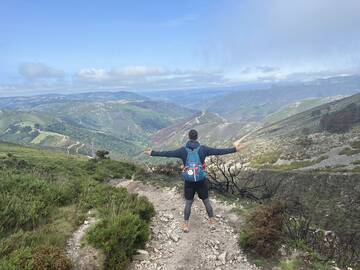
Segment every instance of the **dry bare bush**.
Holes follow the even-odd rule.
[[[234,162],[227,163],[223,158],[217,157],[211,157],[207,170],[207,174],[210,185],[210,189],[213,189],[222,194],[230,194],[256,201],[264,200],[273,197],[281,183],[273,184],[264,179],[260,182],[255,180],[255,175],[257,171],[247,168],[245,164],[245,160],[241,157]]]

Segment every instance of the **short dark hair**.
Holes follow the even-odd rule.
[[[188,135],[190,140],[197,140],[198,136],[198,132],[195,130],[193,129],[189,131]]]

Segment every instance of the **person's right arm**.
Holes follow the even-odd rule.
[[[144,153],[150,156],[167,157],[182,158],[183,147],[177,149],[168,151],[157,151],[150,149],[145,150]]]

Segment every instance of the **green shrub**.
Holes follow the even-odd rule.
[[[16,230],[20,228],[25,229],[31,229],[47,222],[50,215],[54,208],[72,203],[76,197],[76,193],[78,189],[75,185],[76,181],[72,182],[55,183],[33,177],[32,175],[23,174],[21,175],[11,175],[6,177],[0,177],[0,190],[3,190],[0,194],[0,232],[8,232]]]
[[[93,178],[98,181],[104,181],[109,179],[120,178],[131,178],[134,173],[135,173],[137,169],[135,165],[133,164],[120,162],[108,159],[104,159],[102,160],[90,160],[86,166],[86,167],[91,174],[93,174]]]
[[[350,144],[352,148],[359,149],[360,149],[360,141],[355,141]]]
[[[105,248],[110,242],[113,248],[107,253],[108,265],[126,265],[129,261],[134,249],[143,246],[149,234],[149,222],[155,211],[151,203],[145,198],[133,194],[129,194],[125,188],[116,188],[102,182],[107,179],[116,178],[130,177],[139,169],[133,164],[106,159],[94,161],[78,157],[67,156],[61,153],[38,150],[0,142],[0,270],[27,269],[27,270],[48,269],[63,270],[70,269],[71,265],[64,252],[67,240],[75,229],[85,218],[89,209],[95,209],[101,219],[109,225],[108,236],[118,233],[124,233],[122,238],[116,238],[112,243],[108,238],[100,239],[96,244]],[[125,231],[116,231],[115,224],[120,224]],[[125,252],[116,245],[128,245]],[[124,215],[125,220],[118,221]]]
[[[96,247],[102,249],[106,255],[105,267],[108,269],[125,269],[130,261],[133,254],[135,254],[136,250],[144,247],[145,243],[149,237],[149,225],[137,215],[128,211],[124,211],[119,215],[109,216],[98,223],[88,232],[87,237],[88,241]]]
[[[33,259],[32,250],[29,248],[19,248],[21,249],[14,250],[10,255],[6,257],[6,260],[4,260],[0,261],[0,269],[7,269],[33,269],[34,267],[34,263]]]
[[[355,149],[354,149],[347,147],[345,148],[339,152],[339,155],[345,155],[350,156],[360,153],[360,149],[359,148]]]
[[[249,237],[248,233],[244,230],[242,230],[241,232],[240,230],[239,243],[241,248],[245,249],[248,245]]]
[[[251,165],[254,167],[258,167],[265,164],[274,164],[280,157],[281,152],[268,152],[257,156],[251,161]]]

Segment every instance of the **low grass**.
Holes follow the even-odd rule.
[[[266,164],[274,164],[280,157],[281,154],[282,153],[274,151],[276,152],[268,152],[257,156],[251,160],[251,166],[255,168],[261,167],[262,166]]]
[[[280,269],[283,270],[294,270],[299,269],[300,266],[300,262],[296,259],[286,259],[281,261],[280,262]]]
[[[271,169],[283,171],[288,171],[302,168],[312,166],[328,158],[328,156],[322,156],[315,160],[296,161],[293,162],[289,164],[277,165],[271,165],[266,167],[266,168]]]
[[[352,164],[355,165],[360,165],[360,160],[355,160],[357,161],[353,161]]]
[[[105,262],[107,269],[125,269],[136,249],[143,247],[149,235],[149,222],[155,212],[151,203],[145,198],[130,194],[123,188],[117,189],[103,182],[112,178],[129,178],[139,169],[133,164],[108,160],[88,160],[84,158],[72,156],[67,156],[59,152],[52,152],[24,147],[12,144],[0,142],[0,269],[45,269],[64,270],[71,269],[71,263],[65,253],[66,242],[73,232],[84,220],[89,209],[97,209],[99,221],[90,232],[87,238],[91,244],[103,250],[105,255]]]
[[[355,141],[350,144],[352,148],[359,149],[360,149],[360,141]]]
[[[351,156],[357,154],[359,154],[360,152],[360,148],[353,149],[349,147],[347,147],[345,148],[339,152],[339,155],[344,155]]]

